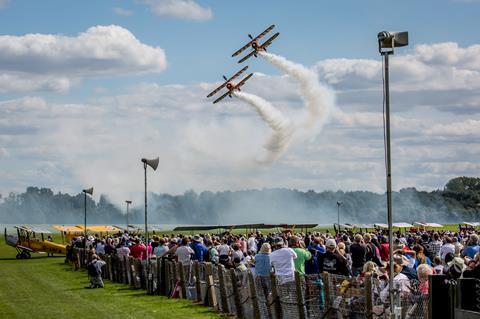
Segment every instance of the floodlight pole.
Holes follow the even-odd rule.
[[[146,274],[147,292],[149,292],[149,266],[150,262],[149,258],[148,249],[149,240],[148,235],[147,212],[147,165],[151,167],[154,170],[156,170],[158,166],[159,160],[158,156],[156,159],[151,159],[151,160],[143,158],[141,160],[143,163],[144,169],[145,195],[144,193],[145,199],[145,228],[146,250]]]
[[[337,220],[338,234],[340,234],[340,207],[343,203],[341,201],[337,201]]]
[[[145,214],[144,218],[145,222],[145,228],[146,248],[146,270],[147,279],[146,277],[147,283],[147,287],[148,285],[149,263],[148,248],[148,233],[147,214],[147,164],[148,163],[144,162],[144,184],[145,188],[144,195]]]
[[[129,231],[129,205],[133,202],[129,200],[127,200],[125,201],[127,205],[126,210],[126,228],[128,234]]]
[[[386,162],[387,204],[388,225],[389,239],[389,291],[391,308],[393,311],[394,299],[394,290],[393,279],[394,275],[393,252],[393,218],[392,193],[391,170],[391,146],[390,142],[391,138],[390,131],[390,105],[389,82],[389,55],[393,54],[393,50],[391,51],[384,51],[380,53],[384,57],[385,63],[384,61],[385,82],[384,86],[385,94],[385,112],[386,134]]]

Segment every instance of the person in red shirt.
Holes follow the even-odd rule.
[[[382,236],[381,239],[381,243],[379,249],[381,261],[388,261],[389,259],[389,244],[387,238],[384,236]]]
[[[135,239],[135,244],[130,247],[130,255],[134,258],[138,259],[142,259],[142,260],[146,259],[146,246],[141,243],[139,239]]]

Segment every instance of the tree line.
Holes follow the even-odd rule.
[[[365,191],[302,191],[291,189],[276,188],[272,189],[215,192],[205,191],[198,194],[191,189],[180,195],[153,193],[149,194],[149,222],[156,224],[218,224],[241,223],[315,223],[326,224],[336,222],[338,212],[342,223],[363,223],[386,222],[386,195]],[[414,188],[405,188],[393,193],[393,206],[394,220],[398,222],[428,221],[448,223],[480,220],[480,178],[472,177],[457,177],[449,181],[442,190],[420,191]],[[26,223],[31,224],[82,224],[84,215],[84,193],[73,195],[59,192],[55,194],[50,188],[27,187],[26,192],[19,194],[11,193],[2,199],[0,206],[0,222],[4,224]],[[87,198],[88,223],[125,224],[124,210],[110,201],[105,195],[101,195],[99,201],[95,202],[92,198]],[[143,205],[130,208],[130,223],[143,223]],[[341,207],[337,207],[337,201],[342,201]]]

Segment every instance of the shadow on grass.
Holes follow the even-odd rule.
[[[63,257],[64,259],[64,256],[34,256],[34,257],[27,259],[18,259],[14,257],[1,257],[0,260],[21,260],[25,261],[32,260],[42,259],[51,258],[56,258]]]

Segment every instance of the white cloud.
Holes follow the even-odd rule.
[[[165,69],[167,64],[164,50],[158,47],[153,47],[142,43],[128,30],[119,26],[112,25],[110,26],[98,26],[92,27],[75,37],[61,35],[39,34],[29,34],[22,36],[0,36],[0,91],[36,91],[40,90],[60,92],[68,91],[71,85],[80,79],[87,77],[109,76],[160,72]]]
[[[149,187],[152,191],[178,193],[192,188],[198,191],[274,187],[283,187],[320,190],[331,189],[385,191],[385,179],[381,96],[374,88],[376,77],[381,75],[381,62],[365,60],[346,60],[335,65],[321,61],[329,80],[340,93],[340,98],[330,120],[319,135],[309,140],[294,140],[286,154],[270,167],[260,167],[254,163],[271,133],[252,108],[235,98],[214,105],[205,97],[215,86],[215,82],[186,85],[161,85],[157,83],[142,83],[121,90],[121,94],[113,95],[112,91],[100,89],[97,96],[84,103],[51,103],[47,97],[32,96],[0,102],[0,143],[9,155],[0,154],[6,163],[0,169],[3,178],[0,192],[19,191],[30,185],[53,187],[63,191],[75,191],[93,185],[97,194],[108,193],[113,200],[120,203],[126,198],[141,199],[143,188],[143,172],[139,158],[160,156],[161,162],[158,172],[149,174]],[[467,111],[479,107],[475,88],[462,89],[420,90],[413,86],[400,94],[393,92],[392,133],[393,189],[414,186],[424,189],[442,188],[450,177],[478,175],[480,122]],[[305,112],[297,84],[289,77],[256,74],[244,87],[245,92],[257,94],[270,101],[285,114],[293,118]],[[447,67],[469,68],[461,62],[471,54],[448,46],[437,50],[442,59],[425,53],[420,65],[430,71]],[[455,112],[444,113],[436,104],[444,102],[455,103]],[[416,80],[419,84],[423,68],[404,71],[410,74],[418,73]],[[395,81],[408,85],[408,78],[404,74]],[[445,56],[442,50],[455,53],[460,59]],[[398,53],[392,59],[401,59],[402,55]],[[21,167],[31,167],[26,173]]]
[[[133,11],[118,7],[114,7],[116,8],[113,8],[113,12],[118,15],[120,16],[124,16],[126,17],[131,16],[133,15]]]
[[[147,4],[151,9],[153,13],[159,16],[170,16],[172,17],[190,20],[203,21],[210,20],[213,16],[212,10],[201,6],[193,0],[144,0],[143,2]]]

